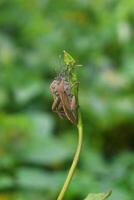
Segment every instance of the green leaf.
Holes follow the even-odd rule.
[[[66,65],[68,65],[73,66],[76,62],[72,56],[64,50],[63,52],[64,54],[64,61]]]
[[[35,169],[26,167],[21,167],[16,170],[16,182],[19,188],[28,189],[32,189],[47,190],[53,192],[53,193],[58,190],[64,179],[66,174],[65,172],[58,172],[54,173],[48,172],[44,170],[39,169]]]
[[[112,191],[110,191],[105,193],[101,193],[95,194],[96,193],[91,193],[83,200],[104,200],[108,198],[106,197],[109,197],[111,195]]]

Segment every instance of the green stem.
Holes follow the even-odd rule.
[[[69,171],[66,179],[63,186],[57,199],[58,200],[63,200],[65,193],[66,192],[68,187],[70,183],[72,178],[75,171],[76,166],[78,162],[81,149],[82,144],[83,132],[82,120],[80,111],[78,111],[78,121],[77,125],[78,131],[78,142],[77,147],[73,161]]]

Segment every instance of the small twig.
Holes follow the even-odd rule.
[[[81,149],[82,144],[83,132],[82,120],[80,110],[78,112],[78,121],[77,125],[78,133],[78,143],[75,155],[71,166],[66,179],[63,186],[57,199],[58,200],[63,200],[63,198],[72,178],[75,171],[76,166],[78,162]]]

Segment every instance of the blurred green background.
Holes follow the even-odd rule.
[[[77,142],[77,130],[66,120],[59,119],[57,115],[51,111],[52,97],[48,87],[63,65],[62,52],[65,48],[79,63],[85,66],[78,69],[78,74],[80,81],[80,103],[82,111],[84,127],[84,142],[80,160],[74,177],[66,196],[65,200],[81,200],[90,192],[102,192],[112,189],[114,194],[108,199],[115,200],[133,200],[134,196],[134,156],[133,152],[134,146],[134,125],[133,121],[134,117],[133,103],[134,71],[134,0],[63,0],[0,0],[0,200],[54,200],[61,188],[74,154]]]

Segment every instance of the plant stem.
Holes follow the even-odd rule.
[[[82,144],[83,132],[82,120],[80,111],[78,111],[78,121],[77,125],[78,133],[78,142],[77,147],[73,161],[69,171],[66,179],[63,186],[57,199],[58,200],[63,200],[65,193],[66,192],[68,187],[70,183],[76,168],[76,166],[78,162],[81,149]]]

